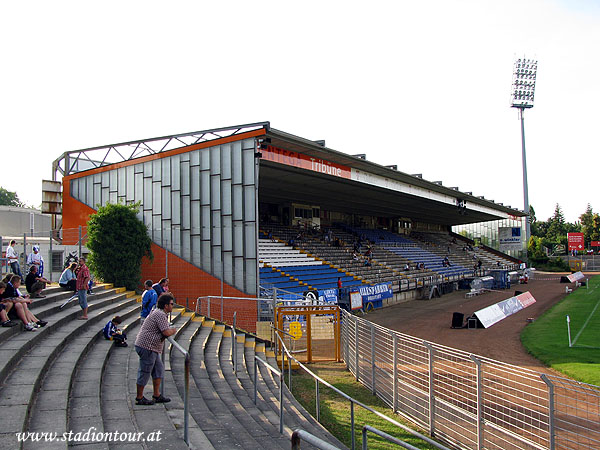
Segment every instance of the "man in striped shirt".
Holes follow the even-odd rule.
[[[76,288],[80,306],[83,311],[83,315],[78,319],[84,320],[88,320],[88,312],[87,295],[88,287],[90,279],[90,273],[85,263],[85,258],[80,256],[79,261],[79,266],[77,270],[77,275]]]

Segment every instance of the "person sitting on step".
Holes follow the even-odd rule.
[[[126,347],[129,345],[125,342],[127,339],[126,333],[121,330],[118,326],[123,322],[120,316],[116,316],[109,320],[101,332],[106,340],[113,340],[116,347]]]
[[[48,322],[39,319],[28,309],[28,305],[32,301],[26,296],[24,297],[20,295],[19,289],[21,282],[21,278],[17,275],[13,275],[10,282],[6,284],[2,283],[1,295],[0,296],[8,314],[8,317],[11,321],[19,319],[23,322],[26,331],[33,331],[37,328],[45,326]]]
[[[75,270],[77,266],[77,263],[73,262],[63,271],[60,277],[59,282],[59,286],[64,289],[70,291],[76,292],[76,278]]]
[[[27,275],[25,280],[26,288],[27,292],[30,294],[30,298],[45,298],[45,296],[41,295],[42,290],[45,289],[47,284],[51,284],[51,282],[45,278],[38,275],[36,266],[32,265]]]

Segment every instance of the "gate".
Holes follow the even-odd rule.
[[[341,361],[340,330],[340,310],[338,306],[332,305],[299,305],[297,306],[279,306],[275,308],[275,315],[277,332],[297,359],[302,362],[329,361]]]

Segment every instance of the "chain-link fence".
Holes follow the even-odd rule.
[[[600,449],[600,392],[597,387],[554,376],[546,376],[530,370],[425,341],[382,327],[343,311],[342,322],[342,356],[349,369],[359,381],[369,388],[397,412],[427,429],[435,438],[464,449]]]

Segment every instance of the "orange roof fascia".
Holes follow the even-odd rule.
[[[63,177],[63,181],[90,175],[132,165],[176,155],[200,149],[245,139],[247,138],[259,136],[266,134],[266,130],[263,128],[254,130],[237,135],[229,136],[183,147],[171,150],[126,161],[111,164],[97,168],[81,172]]]

